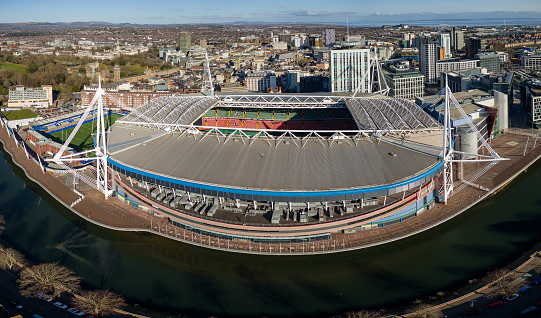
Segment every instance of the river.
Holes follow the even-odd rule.
[[[365,250],[317,256],[259,256],[229,253],[196,247],[149,234],[116,232],[99,227],[81,219],[57,202],[38,186],[27,179],[19,168],[13,164],[9,155],[4,153],[4,160],[0,160],[0,213],[4,215],[7,222],[2,238],[36,262],[57,262],[73,270],[82,277],[86,288],[107,288],[123,294],[133,303],[158,308],[162,307],[190,316],[291,316],[296,315],[327,316],[348,310],[369,307],[382,308],[390,304],[409,303],[416,298],[435,294],[453,286],[464,285],[470,278],[482,275],[489,268],[506,264],[532,247],[540,239],[541,213],[541,200],[537,194],[538,182],[541,178],[541,167],[538,162],[498,194],[445,224],[410,238]]]

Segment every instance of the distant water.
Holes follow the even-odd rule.
[[[350,23],[349,26],[364,27],[379,27],[383,25],[394,25],[403,24],[419,26],[431,26],[435,27],[442,26],[501,26],[505,25],[510,26],[516,25],[537,26],[541,25],[541,17],[537,18],[528,18],[506,19],[505,20],[499,17],[495,18],[471,19],[472,18],[442,19],[434,19],[430,18],[424,19],[416,19],[394,20],[391,16],[389,20],[368,21],[357,23]],[[346,23],[341,22],[336,25],[346,25]]]

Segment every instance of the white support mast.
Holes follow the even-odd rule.
[[[212,76],[210,68],[210,65],[208,57],[208,53],[206,50],[205,55],[205,60],[204,65],[203,78],[201,90],[202,93],[214,97],[214,86],[212,80]]]
[[[446,78],[446,85],[444,109],[444,122],[443,145],[442,160],[443,158],[444,168],[442,182],[440,186],[439,196],[440,202],[446,203],[451,194],[453,190],[453,171],[452,167],[453,163],[453,153],[452,134],[452,130],[450,116],[450,101],[447,77]]]
[[[52,159],[46,161],[52,161],[59,165],[79,179],[101,192],[108,198],[113,193],[109,186],[109,179],[107,167],[107,148],[105,118],[106,116],[103,105],[103,96],[107,93],[101,86],[101,76],[95,95],[73,130],[62,146]],[[87,117],[91,112],[95,105],[97,109],[96,115],[97,129],[95,137],[94,149],[90,151],[84,151],[79,153],[64,155],[66,149]],[[96,160],[96,180],[94,180],[83,172],[79,170],[73,169],[70,165],[65,163],[76,161],[81,161],[84,160]],[[89,158],[81,156],[90,152],[94,152],[96,156]]]

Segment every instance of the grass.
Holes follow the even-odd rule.
[[[72,140],[70,145],[74,150],[79,151],[89,150],[94,148],[93,142],[94,140],[92,133],[95,133],[96,129],[96,123],[97,122],[93,121],[82,125]],[[70,135],[74,128],[70,128],[65,130],[53,133],[53,134],[43,134],[50,138],[56,142],[63,144]],[[116,120],[122,116],[115,114],[106,117],[105,122],[106,128],[110,127]]]
[[[0,69],[3,68],[10,68],[16,71],[27,72],[27,70],[25,66],[20,65],[11,63],[1,62],[0,63]]]
[[[27,109],[21,109],[23,110],[18,110],[2,112],[3,116],[8,120],[17,120],[37,117],[37,114],[32,111],[33,110]]]

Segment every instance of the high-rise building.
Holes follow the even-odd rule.
[[[180,32],[179,39],[179,51],[186,54],[190,51],[191,47],[191,33],[187,32]]]
[[[438,35],[438,45],[443,48],[445,49],[445,57],[443,58],[450,58],[451,56],[451,38],[450,34],[446,33],[443,33]]]
[[[429,37],[421,37],[419,41],[419,65],[421,74],[424,75],[426,84],[433,84],[437,83],[436,68],[437,52],[437,44],[436,39]]]
[[[335,34],[335,29],[326,29],[325,32],[325,45],[327,46],[331,46],[335,44],[336,43]]]
[[[481,50],[481,38],[471,37],[465,41],[466,43],[466,58],[469,59],[473,59],[477,53],[478,54]]]
[[[452,49],[456,51],[460,51],[464,49],[464,35],[462,29],[461,29],[457,27],[453,27],[452,29],[451,36],[451,45]]]
[[[352,49],[348,50],[331,50],[330,55],[330,60],[329,83],[331,92],[354,92],[359,88],[359,93],[368,93],[371,89],[370,84],[371,80],[370,71],[371,53],[369,49]]]

